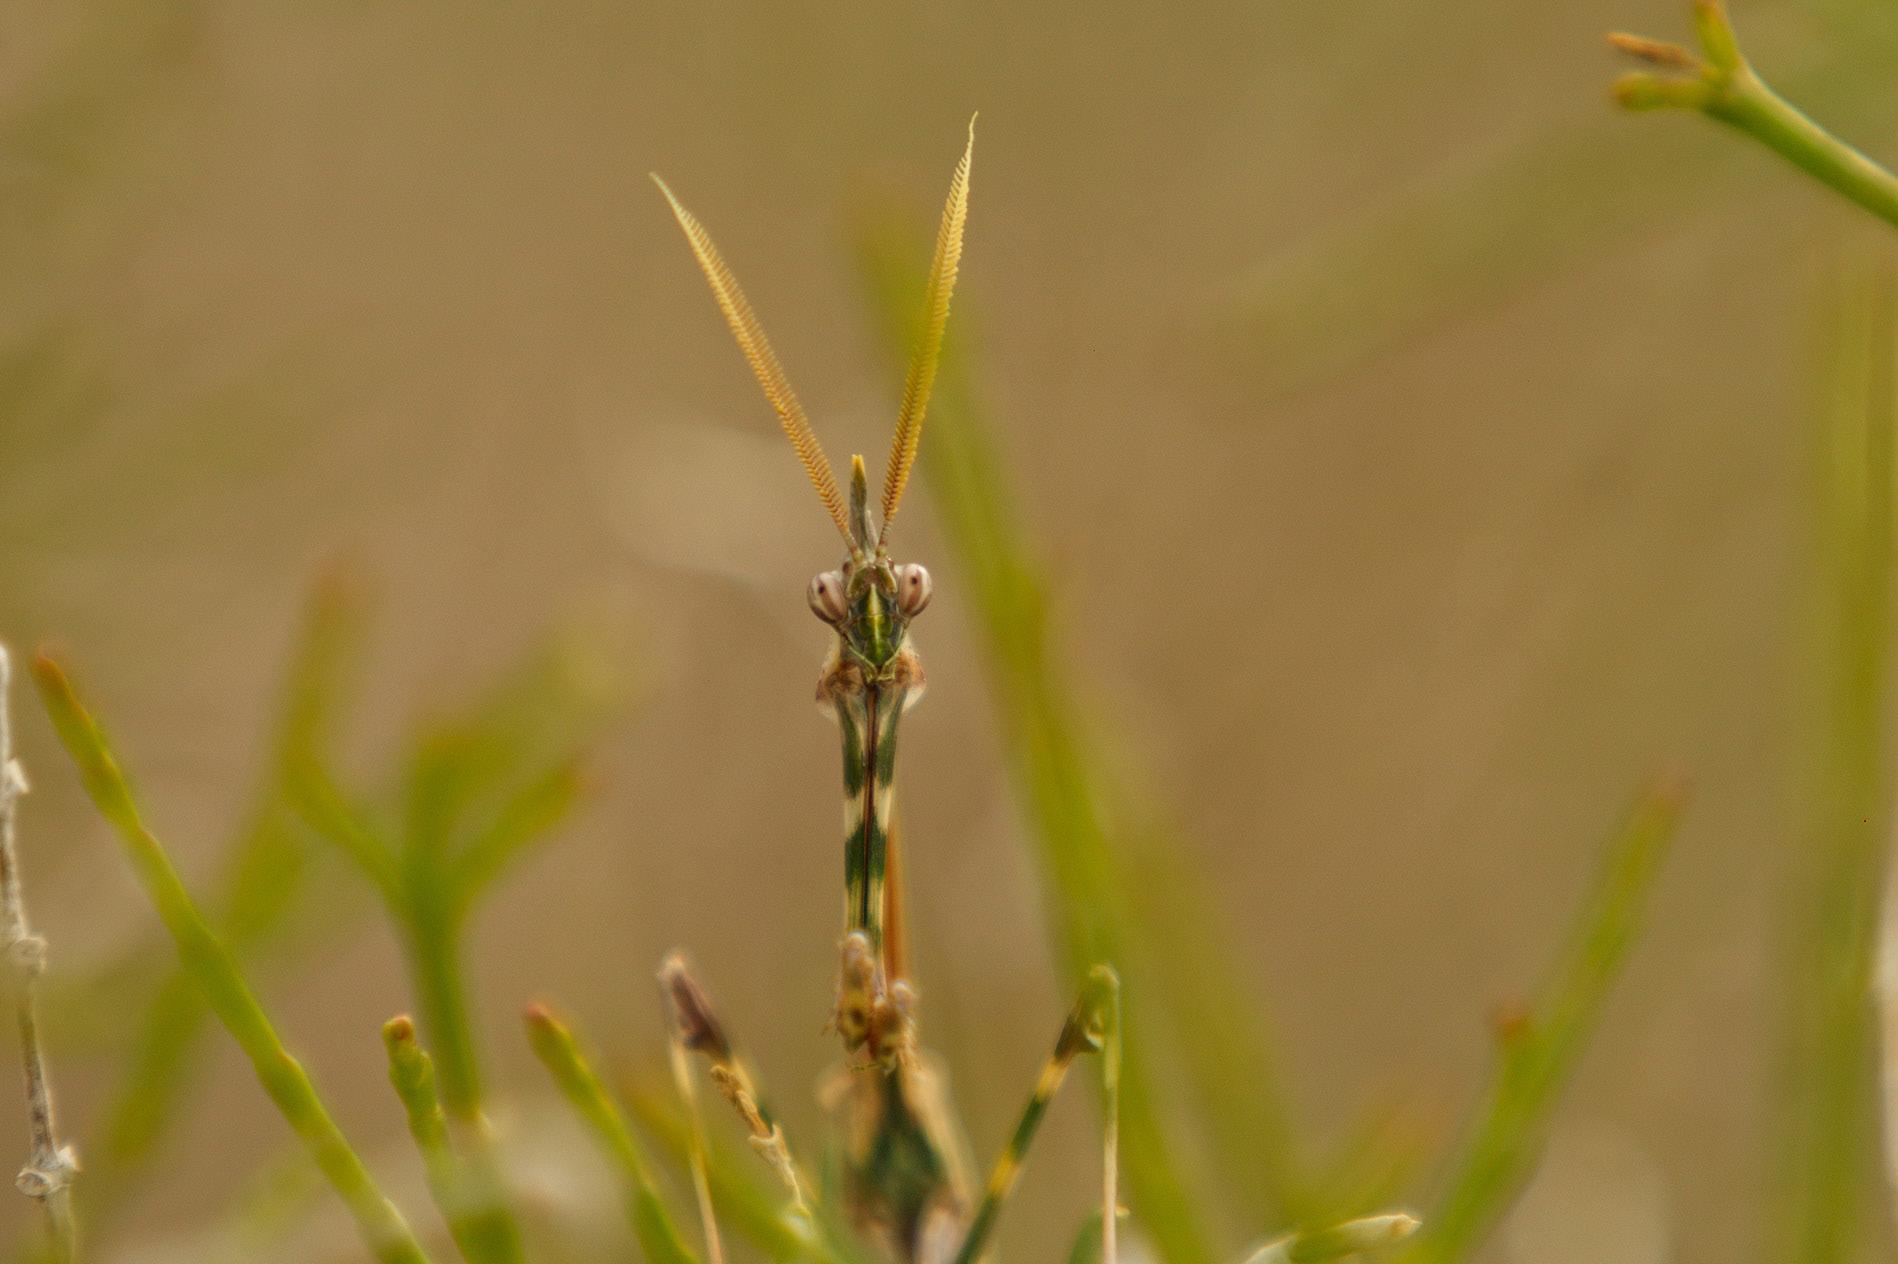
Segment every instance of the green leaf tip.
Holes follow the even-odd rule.
[[[411,1015],[403,1014],[390,1019],[383,1027],[382,1034],[390,1065],[390,1077],[406,1102],[415,1094],[425,1094],[431,1098],[435,1095],[433,1061],[419,1041],[416,1025]]]
[[[1695,0],[1694,7],[1695,26],[1702,48],[1713,67],[1721,72],[1731,72],[1740,68],[1743,63],[1734,29],[1721,0]]]
[[[82,702],[65,668],[49,650],[39,650],[30,670],[56,732],[77,767],[88,795],[106,818],[121,830],[142,831],[143,825],[125,777],[95,719]]]

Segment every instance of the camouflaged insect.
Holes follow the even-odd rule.
[[[813,577],[806,595],[811,609],[835,634],[817,685],[817,701],[837,720],[842,742],[844,807],[844,922],[832,1025],[843,1044],[846,1066],[827,1098],[842,1118],[841,1213],[859,1239],[900,1264],[967,1264],[980,1257],[1040,1120],[1075,1056],[1102,1051],[1111,1093],[1103,1187],[1102,1259],[1115,1260],[1116,1213],[1113,1094],[1118,1048],[1118,982],[1111,970],[1097,966],[1063,1026],[1014,1133],[977,1198],[940,1076],[916,1043],[917,993],[905,970],[894,802],[897,737],[903,715],[923,694],[924,675],[909,632],[933,595],[929,573],[920,565],[892,560],[889,535],[915,462],[961,256],[973,145],[973,121],[967,146],[954,172],[929,274],[921,332],[905,381],[880,498],[873,508],[863,458],[853,457],[847,498],[747,299],[701,223],[658,181],[736,339],[846,547],[840,564]],[[714,1019],[702,991],[675,957],[661,974],[674,1009],[675,1033],[708,1057],[715,1082],[745,1118],[756,1145],[788,1183],[795,1207],[806,1208],[810,1188]]]

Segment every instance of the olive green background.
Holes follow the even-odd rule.
[[[1860,215],[1756,150],[1689,118],[1629,119],[1607,105],[1609,27],[1683,36],[1686,7],[1662,0],[1424,6],[1375,0],[1220,5],[171,3],[26,2],[0,50],[0,382],[15,380],[0,418],[0,631],[20,649],[46,639],[69,653],[189,875],[207,875],[257,762],[272,689],[313,574],[338,558],[377,596],[370,668],[347,734],[348,767],[369,780],[412,717],[449,704],[576,610],[641,682],[631,714],[593,761],[598,794],[561,841],[516,875],[476,931],[482,1020],[505,1097],[542,1095],[514,1016],[535,995],[565,1001],[625,1067],[653,1064],[663,1035],[649,975],[665,948],[688,946],[803,1139],[815,1139],[838,908],[836,741],[810,700],[825,641],[802,596],[836,546],[645,173],[657,169],[718,235],[835,459],[884,451],[896,393],[851,251],[853,226],[894,204],[925,238],[972,111],[981,110],[958,323],[1057,588],[1064,635],[1109,743],[1213,875],[1306,1126],[1327,1138],[1394,1094],[1448,1129],[1487,1067],[1490,1016],[1532,987],[1613,823],[1650,773],[1683,769],[1696,794],[1640,947],[1554,1124],[1548,1163],[1484,1258],[1521,1264],[1730,1260],[1753,1250],[1765,1212],[1783,909],[1801,821],[1802,617],[1820,342],[1832,279],[1885,247]],[[907,727],[900,776],[927,1040],[947,1058],[980,1155],[998,1145],[1063,1007],[960,587],[920,488],[901,520],[899,554],[934,568],[936,601],[916,629],[932,687]],[[339,909],[337,940],[265,989],[288,1037],[398,1190],[418,1184],[374,1032],[407,1003],[389,936],[359,908]],[[29,697],[14,700],[34,791],[22,821],[34,916],[66,968],[150,934],[152,918]],[[1756,61],[1849,138],[1886,152],[1898,123],[1887,67],[1898,28],[1873,5],[1783,0],[1738,9]],[[225,1041],[161,1183],[93,1259],[164,1260],[286,1136]],[[1094,1123],[1080,1095],[1058,1107],[1002,1234],[1015,1259],[1054,1257],[1090,1197]],[[584,1202],[598,1169],[579,1141],[539,1140],[550,1183]],[[105,1079],[80,1056],[58,1067],[69,1116],[83,1122]],[[353,1258],[328,1210],[284,1258]]]

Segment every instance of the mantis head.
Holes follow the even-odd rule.
[[[972,118],[967,146],[954,172],[937,239],[925,297],[924,324],[907,373],[877,513],[873,515],[863,459],[854,456],[848,503],[839,487],[837,478],[749,303],[704,227],[655,175],[731,329],[826,510],[848,547],[842,565],[813,577],[807,594],[812,611],[839,634],[841,646],[872,669],[883,669],[903,648],[908,624],[929,602],[933,585],[922,565],[892,563],[887,548],[889,533],[915,461],[960,260],[967,209],[974,122]]]

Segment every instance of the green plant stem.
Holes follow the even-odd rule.
[[[359,645],[363,599],[341,571],[330,571],[313,587],[297,646],[284,677],[269,759],[259,778],[252,809],[223,871],[220,895],[213,904],[214,922],[223,940],[240,958],[285,935],[287,921],[307,894],[308,839],[287,802],[294,767],[312,757],[328,739]],[[82,1209],[94,1232],[113,1213],[147,1167],[176,1120],[190,1080],[193,1056],[211,1015],[191,979],[175,966],[162,980],[144,1012],[132,1048],[94,1143],[88,1146]],[[331,906],[324,913],[333,925],[337,911]]]
[[[490,1230],[511,1258],[519,1255],[519,1230],[506,1206],[496,1145],[483,1109],[483,1079],[472,992],[463,960],[465,927],[497,876],[569,815],[585,785],[572,744],[575,722],[584,730],[599,721],[600,686],[576,683],[568,655],[542,655],[468,715],[420,733],[411,752],[395,828],[357,807],[316,759],[305,759],[292,771],[290,798],[312,828],[330,840],[370,879],[399,935],[421,1030],[434,1061],[439,1096],[465,1163],[495,1198]]]
[[[475,1050],[465,974],[461,968],[461,935],[457,922],[435,903],[432,888],[410,889],[407,916],[401,920],[416,1001],[428,1043],[438,1065],[442,1101],[449,1114],[462,1122],[480,1120],[482,1095],[479,1065]]]
[[[351,1213],[366,1244],[382,1264],[425,1264],[428,1259],[400,1212],[382,1192],[325,1107],[306,1071],[288,1052],[232,957],[195,905],[159,840],[146,828],[123,773],[98,726],[77,697],[61,665],[42,655],[34,666],[35,679],[59,737],[76,764],[89,797],[119,835],[130,865],[174,942],[183,967],[203,993],[208,1004],[250,1060],[258,1080]]]
[[[405,1109],[412,1136],[423,1159],[429,1187],[466,1264],[515,1264],[523,1258],[520,1242],[510,1219],[504,1214],[494,1174],[469,1163],[455,1150],[439,1094],[433,1061],[418,1041],[413,1021],[405,1015],[391,1020],[383,1029],[391,1082]]]
[[[1775,92],[1747,66],[1742,65],[1704,107],[1708,116],[1749,135],[1835,191],[1893,225],[1898,227],[1898,177],[1847,143],[1832,135]]]
[[[1871,997],[1878,900],[1887,863],[1891,743],[1886,708],[1891,670],[1894,429],[1898,424],[1898,276],[1885,264],[1841,283],[1827,369],[1828,392],[1820,434],[1807,636],[1800,655],[1809,717],[1800,749],[1812,752],[1802,796],[1804,820],[1789,865],[1785,1031],[1779,1088],[1778,1187],[1769,1258],[1827,1264],[1856,1258],[1866,1217],[1877,1057]]]
[[[1841,195],[1890,224],[1898,227],[1898,177],[1847,143],[1827,131],[1778,94],[1752,68],[1739,49],[1734,30],[1719,0],[1697,0],[1695,11],[1702,57],[1676,45],[1623,35],[1611,36],[1611,42],[1620,50],[1659,67],[1662,73],[1639,72],[1622,77],[1614,91],[1619,102],[1632,109],[1692,108],[1751,137]]]
[[[1028,1150],[1074,1059],[1089,1051],[1102,1056],[1104,1097],[1114,1100],[1120,1060],[1120,980],[1110,967],[1098,966],[1090,972],[1087,983],[1066,1020],[1006,1146],[992,1168],[983,1194],[955,1257],[955,1264],[973,1264],[984,1256],[1000,1210],[1012,1192]],[[1105,1162],[1106,1190],[1100,1226],[1103,1260],[1115,1260],[1116,1225],[1110,1217],[1118,1202],[1113,1185],[1117,1159],[1114,1115],[1108,1115]]]
[[[439,1073],[439,1095],[447,1117],[454,1123],[471,1177],[483,1200],[478,1226],[486,1249],[498,1253],[488,1258],[512,1261],[522,1259],[520,1232],[508,1208],[492,1133],[482,1107],[481,1083],[462,957],[461,919],[451,906],[455,897],[440,878],[415,873],[400,917],[415,996]],[[434,868],[436,858],[417,855],[412,863]]]
[[[1594,888],[1571,923],[1569,944],[1526,1014],[1499,1026],[1500,1052],[1488,1094],[1434,1207],[1406,1260],[1413,1264],[1448,1264],[1468,1258],[1512,1198],[1535,1156],[1544,1124],[1598,1016],[1634,938],[1661,859],[1678,823],[1684,795],[1682,788],[1666,783],[1654,787],[1637,803],[1606,856]]]
[[[679,1234],[653,1182],[649,1166],[620,1107],[581,1050],[570,1028],[542,1004],[528,1008],[524,1021],[530,1045],[561,1091],[611,1158],[624,1186],[630,1222],[650,1264],[696,1264],[696,1259]]]

